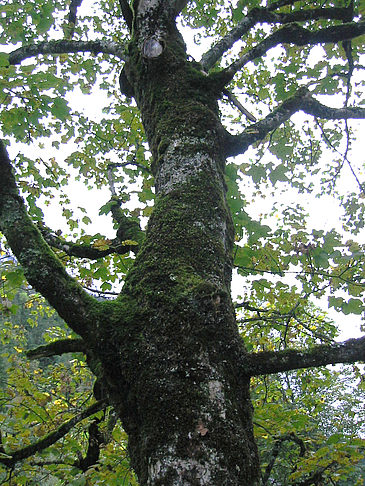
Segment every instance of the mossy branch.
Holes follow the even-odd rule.
[[[26,356],[30,359],[36,359],[69,353],[74,352],[80,352],[85,353],[86,347],[84,340],[77,338],[73,339],[64,339],[55,341],[38,347],[30,350],[26,351]]]
[[[329,345],[319,345],[307,350],[299,350],[289,349],[275,352],[267,351],[253,353],[248,355],[247,372],[250,376],[254,376],[268,374],[272,374],[304,368],[323,366],[341,363],[352,363],[365,360],[365,336],[357,339],[350,339],[346,341]]]
[[[124,45],[111,41],[76,41],[63,39],[59,40],[46,42],[42,42],[20,47],[9,54],[8,60],[10,65],[16,65],[29,58],[41,55],[51,55],[71,53],[83,53],[88,52],[94,55],[101,53],[114,55],[120,59],[124,59]]]
[[[206,52],[202,57],[200,61],[205,71],[211,69],[218,60],[239,40],[253,29],[258,24],[266,23],[273,24],[289,24],[295,22],[315,21],[323,19],[330,20],[341,20],[344,22],[351,22],[353,13],[351,8],[323,8],[303,9],[289,13],[277,13],[272,11],[279,8],[283,5],[272,6],[251,9],[237,25]],[[284,2],[285,5],[294,2]]]
[[[286,100],[278,107],[263,119],[256,123],[251,125],[240,134],[236,135],[231,135],[227,133],[225,153],[226,157],[235,156],[243,153],[254,143],[264,139],[266,135],[274,130],[287,120],[298,111],[302,111],[318,118],[331,119],[365,119],[365,108],[357,107],[332,108],[324,105],[312,97],[308,89],[304,87],[298,90],[294,95]]]
[[[23,268],[26,277],[31,286],[42,294],[74,331],[81,335],[89,335],[88,330],[91,322],[95,321],[97,311],[103,312],[101,303],[88,294],[76,280],[69,276],[61,262],[45,241],[40,231],[32,222],[28,214],[23,200],[19,195],[8,154],[2,141],[0,141],[0,171],[1,175],[0,194],[0,227],[13,253]]]
[[[111,208],[110,210],[114,220],[118,226],[117,233],[117,238],[120,243],[132,241],[138,244],[131,247],[131,251],[137,253],[138,249],[144,238],[144,233],[141,229],[139,224],[137,220],[131,218],[125,215],[121,208],[121,202],[117,196],[112,196],[111,203]]]
[[[6,452],[0,455],[0,463],[10,468],[20,461],[28,458],[37,453],[41,452],[55,443],[67,434],[76,424],[102,410],[106,405],[105,401],[100,400],[81,412],[77,414],[71,419],[63,424],[57,429],[36,442],[13,452]]]
[[[291,23],[276,31],[247,52],[223,71],[222,70],[221,79],[224,80],[224,86],[231,82],[236,73],[248,63],[266,54],[272,48],[280,44],[292,44],[298,46],[314,45],[325,43],[335,43],[355,38],[365,34],[365,20],[358,22],[350,22],[313,31],[306,29],[295,23]]]

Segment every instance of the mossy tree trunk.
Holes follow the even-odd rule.
[[[155,176],[156,200],[145,238],[119,298],[113,302],[98,302],[85,292],[66,272],[27,215],[24,204],[18,193],[5,147],[1,145],[0,162],[4,182],[0,189],[0,216],[2,229],[30,284],[43,294],[73,330],[81,336],[90,367],[98,378],[95,395],[104,398],[115,407],[128,434],[131,461],[142,486],[147,485],[254,485],[258,477],[258,456],[252,429],[252,407],[249,395],[249,376],[245,372],[246,354],[236,326],[230,291],[234,230],[225,197],[224,168],[224,148],[227,135],[220,122],[217,101],[222,89],[217,78],[205,75],[198,64],[189,61],[184,43],[176,28],[175,17],[181,6],[159,0],[142,0],[136,7],[128,59],[122,71],[122,83],[134,97],[140,110],[153,158],[153,171]]]
[[[252,407],[249,396],[249,378],[242,376],[245,354],[237,329],[230,295],[233,237],[233,227],[225,196],[224,169],[224,130],[220,123],[217,102],[220,91],[217,82],[206,76],[197,65],[188,61],[184,44],[175,26],[172,13],[157,11],[156,24],[152,22],[154,15],[149,11],[148,26],[142,14],[136,19],[134,37],[129,49],[129,59],[123,73],[130,85],[141,112],[153,157],[157,196],[154,211],[149,223],[146,237],[120,298],[123,322],[116,324],[112,333],[119,359],[111,353],[103,366],[113,389],[112,396],[129,436],[132,463],[142,485],[254,485],[258,476],[258,457],[252,429]],[[121,376],[124,383],[123,392],[119,382]]]

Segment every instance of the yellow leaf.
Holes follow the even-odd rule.
[[[131,240],[124,240],[122,243],[123,245],[127,245],[134,246],[138,245],[138,242]]]
[[[107,250],[110,246],[110,240],[102,239],[98,239],[100,240],[95,241],[92,246],[97,249],[100,250]]]

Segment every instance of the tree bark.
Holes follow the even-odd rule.
[[[102,356],[104,377],[108,385],[108,392],[128,434],[131,460],[141,485],[255,485],[258,479],[258,455],[253,435],[252,410],[249,394],[249,379],[241,374],[246,354],[236,326],[234,312],[230,297],[233,237],[233,226],[225,198],[223,143],[225,132],[220,123],[217,102],[219,94],[215,81],[201,72],[197,64],[188,61],[184,44],[168,12],[158,14],[144,2],[137,13],[135,36],[129,47],[129,60],[124,68],[142,116],[153,158],[157,197],[144,242],[119,299],[123,315],[110,324],[111,343],[105,346],[105,335],[97,355]],[[148,7],[148,23],[144,13]]]

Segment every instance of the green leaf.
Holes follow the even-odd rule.
[[[288,176],[287,178],[286,173],[289,169],[282,164],[269,173],[269,178],[273,185],[278,181],[288,181]]]
[[[259,183],[261,180],[266,178],[266,168],[260,165],[258,166],[253,166],[247,171],[247,175],[251,176],[253,180],[255,183]]]
[[[65,121],[69,115],[70,111],[66,101],[64,99],[60,98],[56,98],[55,100],[54,98],[53,104],[50,109],[51,113],[57,118],[63,121]]]
[[[317,267],[326,268],[328,268],[329,264],[329,256],[327,252],[320,247],[316,247],[312,252],[312,255],[314,259],[315,263]]]
[[[1,52],[0,53],[0,67],[8,67],[9,65],[9,55],[7,53]]]
[[[362,300],[358,299],[351,298],[347,303],[343,304],[342,309],[345,315],[350,314],[354,314],[361,315],[365,308]]]

